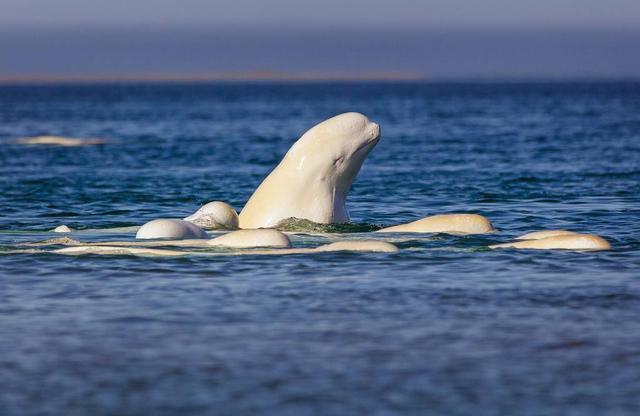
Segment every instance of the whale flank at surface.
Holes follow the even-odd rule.
[[[442,233],[465,234],[482,234],[494,231],[493,225],[486,217],[476,214],[443,214],[426,217],[409,223],[383,228],[377,231],[382,233],[389,232],[422,233]]]
[[[591,234],[582,234],[569,232],[564,234],[550,233],[547,235],[543,233],[538,234],[541,238],[527,239],[523,239],[524,236],[517,238],[518,241],[507,243],[492,245],[488,247],[494,249],[507,248],[544,250],[557,249],[585,251],[599,251],[612,249],[610,243],[603,238],[599,236]]]

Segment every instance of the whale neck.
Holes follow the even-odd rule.
[[[304,200],[307,207],[305,211],[309,213],[304,219],[320,223],[342,223],[349,222],[349,217],[346,202],[350,186],[340,186],[334,181],[323,178],[317,178],[312,181],[297,181],[296,188],[292,195],[295,195],[295,199],[292,204],[301,199]],[[289,184],[295,183],[292,179]]]
[[[334,219],[330,222],[335,223],[346,223],[350,221],[350,219],[346,205],[346,194],[342,195],[336,190],[333,200],[333,207]]]

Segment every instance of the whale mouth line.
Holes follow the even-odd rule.
[[[364,142],[352,153],[352,157],[356,155],[364,149],[370,149],[375,146],[380,139],[380,135],[378,135],[373,138]]]

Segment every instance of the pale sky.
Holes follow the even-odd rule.
[[[570,25],[589,26],[640,25],[640,0],[393,0],[145,0],[0,0],[0,23],[15,24],[101,23],[106,24],[139,23],[170,24],[193,23],[225,24],[254,23],[264,24],[275,23],[302,24],[380,25],[394,27],[408,24],[435,27],[445,26],[530,25]]]
[[[0,79],[32,75],[57,76],[102,74],[195,74],[236,71],[267,71],[315,73],[342,72],[357,73],[394,71],[421,74],[428,78],[640,78],[640,0],[327,0],[321,1],[279,0],[0,0]]]

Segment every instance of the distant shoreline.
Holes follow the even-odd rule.
[[[6,75],[0,74],[0,84],[47,84],[70,83],[118,83],[122,82],[131,83],[188,83],[211,82],[365,82],[424,81],[428,79],[423,75],[418,73],[399,71],[356,73],[328,72],[317,73],[309,72],[297,72],[293,73],[272,71],[258,71],[242,72],[233,72],[206,73],[194,74],[149,73],[139,74],[86,74],[52,75],[27,74],[23,75]]]

